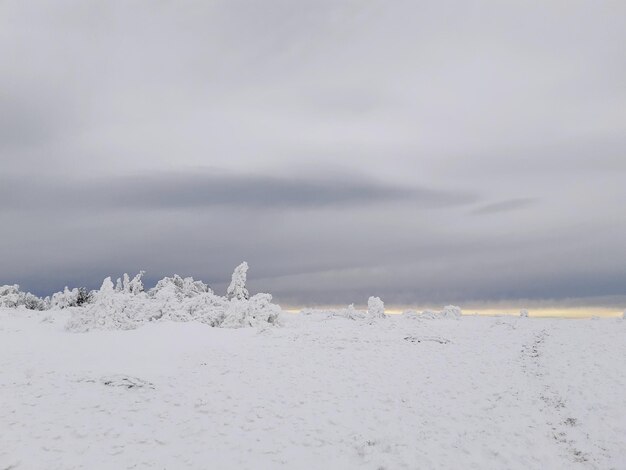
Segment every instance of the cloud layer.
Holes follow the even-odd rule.
[[[626,40],[624,3],[604,1],[543,2],[328,1],[98,2],[94,1],[24,2],[9,0],[0,5],[0,235],[0,283],[17,282],[39,294],[63,288],[64,284],[97,286],[104,276],[144,268],[153,279],[176,272],[192,275],[222,287],[233,267],[245,258],[251,265],[251,287],[277,293],[278,300],[292,305],[358,302],[373,293],[396,305],[454,302],[504,302],[522,298],[540,302],[592,302],[626,295],[626,217],[622,216],[626,195]]]

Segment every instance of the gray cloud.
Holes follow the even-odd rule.
[[[0,211],[29,209],[46,210],[59,207],[69,210],[108,210],[113,209],[136,210],[158,210],[189,209],[219,206],[229,206],[254,209],[265,208],[310,208],[332,206],[346,206],[404,201],[422,207],[443,207],[452,205],[467,204],[476,200],[476,196],[466,192],[401,187],[367,180],[357,176],[335,177],[328,175],[323,179],[298,176],[292,177],[279,177],[199,171],[191,173],[153,174],[113,178],[86,178],[82,180],[42,180],[37,174],[29,178],[29,184],[25,186],[23,177],[12,178],[0,177],[0,198],[4,203]]]
[[[532,205],[536,203],[537,201],[531,198],[517,198],[484,205],[474,210],[472,213],[479,215],[484,214],[490,214],[502,212],[507,212],[516,210],[524,208]]]
[[[386,2],[379,0],[156,2],[41,1],[1,3],[0,30],[0,282],[18,282],[40,294],[62,288],[65,283],[96,287],[104,276],[145,268],[151,280],[175,272],[201,278],[219,287],[227,281],[232,267],[244,259],[251,263],[250,287],[277,293],[278,300],[294,304],[358,301],[370,294],[381,294],[389,304],[476,301],[504,302],[511,299],[558,302],[573,298],[587,304],[625,295],[626,235],[624,173],[626,169],[626,42],[624,2],[517,2]]]

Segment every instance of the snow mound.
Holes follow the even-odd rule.
[[[410,319],[458,319],[462,316],[462,312],[461,307],[450,305],[444,307],[441,311],[426,310],[419,312],[411,310],[403,312],[402,317]]]

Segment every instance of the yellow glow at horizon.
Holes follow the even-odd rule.
[[[528,309],[530,317],[553,318],[590,318],[595,316],[603,318],[621,318],[624,312],[614,308],[596,307],[579,307],[561,308],[555,307],[553,308],[546,308]],[[469,316],[476,314],[483,316],[495,316],[499,315],[508,316],[519,316],[520,309],[512,308],[508,309],[502,308],[488,308],[476,309],[468,308],[463,310],[463,316]],[[408,307],[403,309],[391,308],[385,309],[385,313],[393,315],[402,314],[404,311],[411,310],[419,312],[427,309],[421,308]],[[290,313],[296,313],[300,312],[301,308],[294,308],[293,307],[283,309]],[[346,307],[330,306],[326,307],[311,307],[314,309],[331,309],[344,308]]]

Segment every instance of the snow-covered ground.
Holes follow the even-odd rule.
[[[276,469],[603,469],[626,469],[626,321],[619,319],[584,320],[466,317],[460,319],[390,318],[355,320],[318,314],[305,315],[281,314],[282,326],[224,329],[193,321],[182,323],[167,321],[147,324],[135,330],[73,333],[64,330],[69,311],[46,312],[0,309],[0,469]]]

